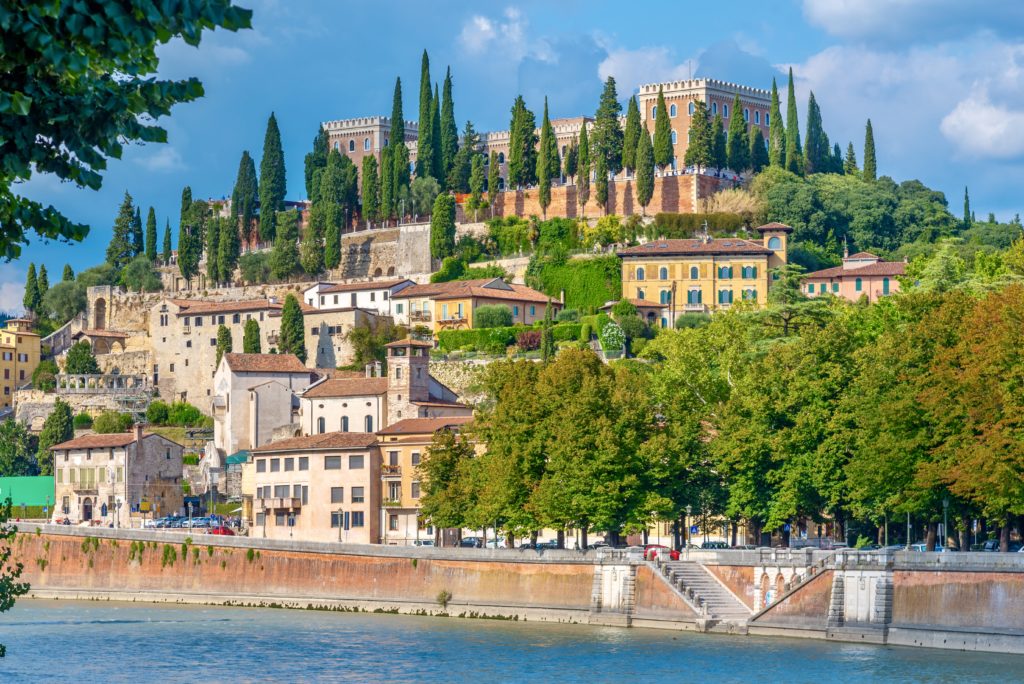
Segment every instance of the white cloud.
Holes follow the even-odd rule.
[[[1024,110],[1014,110],[992,103],[986,90],[981,89],[957,103],[956,107],[943,118],[940,129],[944,136],[963,154],[967,156],[1001,159],[1009,159],[1024,156]]]
[[[957,39],[976,30],[990,30],[1013,35],[1024,26],[1024,4],[1017,2],[992,2],[988,0],[803,0],[803,12],[809,22],[838,37],[873,42],[924,42],[946,39]]]
[[[698,65],[695,60],[680,63],[676,60],[672,51],[668,47],[656,46],[632,50],[619,48],[610,50],[608,56],[598,65],[598,74],[602,81],[611,76],[615,78],[620,93],[629,93],[642,84],[654,83],[689,77],[690,73],[695,73]]]
[[[482,15],[474,15],[465,22],[459,35],[458,41],[463,50],[472,55],[482,55],[491,50],[500,50],[503,60],[515,64],[527,56],[549,63],[557,63],[557,56],[548,41],[543,38],[531,38],[528,34],[528,22],[519,9],[514,7],[505,8],[500,18],[493,18]]]
[[[159,172],[176,171],[187,168],[180,154],[174,147],[167,144],[144,145],[141,149],[149,152],[147,153],[133,155],[133,162],[152,172]]]
[[[9,313],[22,314],[23,308],[25,271],[16,269],[13,264],[0,264],[0,311]]]

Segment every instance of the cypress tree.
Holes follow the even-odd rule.
[[[222,281],[219,262],[220,218],[214,218],[210,223],[206,231],[205,257],[206,255],[206,269],[207,277],[210,282],[215,284]]]
[[[75,276],[74,272],[72,268],[69,264],[65,264],[63,271],[62,280],[64,282],[69,282],[74,280]]]
[[[317,170],[321,170],[326,167],[329,144],[327,132],[322,127],[318,127],[318,131],[314,139],[311,152],[306,154],[304,160],[304,174],[306,197],[312,201],[314,191],[314,177]],[[257,181],[253,173],[253,184]]]
[[[396,80],[393,96],[393,104],[390,122],[391,127],[389,145],[391,151],[390,158],[391,165],[390,172],[392,177],[391,186],[391,205],[392,213],[396,213],[399,209],[398,198],[403,194],[403,190],[408,191],[410,175],[409,170],[409,154],[405,142],[405,124],[403,111],[401,81],[399,76]]]
[[[585,208],[590,196],[590,171],[591,167],[590,162],[590,147],[586,122],[584,122],[581,128],[578,145],[577,186],[577,201],[580,207],[582,216],[585,216]]]
[[[240,161],[235,184],[232,194],[232,216],[235,217],[235,222],[244,238],[249,238],[259,196],[254,162],[248,151],[243,151]],[[316,171],[318,167],[317,162],[311,170],[310,158],[311,154],[306,154],[306,172]],[[326,151],[326,135],[325,133],[322,141]]]
[[[674,151],[671,139],[671,128],[662,88],[660,86],[655,113],[653,148],[654,159],[655,163],[662,172],[671,164],[674,156]]]
[[[415,172],[417,176],[433,175],[433,160],[431,156],[433,148],[432,105],[433,101],[431,89],[431,82],[429,66],[429,57],[427,52],[424,48],[421,59],[421,75],[419,93],[418,132],[418,155]]]
[[[539,150],[537,161],[538,191],[538,197],[544,218],[546,218],[546,210],[551,201],[550,154],[551,143],[554,135],[549,119],[547,98],[545,96],[545,102],[542,120]]]
[[[973,215],[970,208],[970,200],[967,186],[965,186],[963,211],[964,209],[963,220],[964,228],[971,228],[973,221]],[[26,286],[26,295],[29,288]],[[31,266],[30,268],[30,277],[31,275]]]
[[[843,173],[847,175],[852,175],[857,173],[858,171],[857,161],[853,144],[851,141],[848,145],[845,158],[843,164]]]
[[[594,164],[595,172],[595,198],[598,204],[605,210],[605,214],[607,214],[609,195],[609,186],[607,162],[604,156],[596,155]]]
[[[547,170],[549,178],[560,179],[561,169],[561,159],[556,135],[549,121],[548,156]],[[545,97],[545,107],[547,105]]]
[[[133,238],[135,213],[131,196],[126,192],[114,225],[112,237],[106,251],[106,261],[119,272],[136,254]]]
[[[713,120],[713,166],[719,169],[724,168],[727,162],[726,139],[724,129],[724,123],[720,114],[716,114]]]
[[[637,201],[642,207],[642,213],[645,214],[646,208],[652,199],[654,184],[654,155],[651,137],[646,130],[642,130],[639,137],[636,152],[635,162],[636,164],[635,189]]]
[[[508,160],[508,181],[510,185],[518,188],[529,185],[536,180],[536,164],[538,137],[536,133],[536,121],[534,113],[526,108],[524,100],[520,94],[515,100],[512,110],[512,118],[510,128],[510,150]]]
[[[362,214],[367,223],[367,227],[372,227],[373,222],[377,221],[379,217],[380,190],[377,160],[371,154],[362,159]]]
[[[155,213],[155,209],[151,206],[148,211],[146,225],[145,248],[145,253],[147,257],[151,262],[155,263],[157,258],[157,225]]]
[[[220,280],[226,282],[231,282],[240,254],[241,248],[238,222],[232,217],[220,219],[220,233],[217,257]]]
[[[684,159],[685,165],[695,167],[699,173],[704,168],[711,166],[714,161],[714,136],[713,127],[709,118],[706,103],[698,99],[694,104],[694,112],[691,117],[689,135],[689,142]]]
[[[132,241],[133,257],[145,253],[144,234],[141,216],[140,207],[136,206],[134,215],[132,221]]]
[[[869,118],[866,124],[865,134],[863,170],[863,177],[867,180],[875,180],[877,176],[875,146],[871,121]]]
[[[750,146],[750,140],[748,136],[748,125],[742,114],[740,100],[737,93],[734,98],[731,115],[726,153],[728,167],[737,172],[742,172],[751,167]]]
[[[278,228],[270,259],[270,268],[272,276],[276,279],[283,281],[289,279],[300,267],[297,243],[298,235],[297,212],[293,211],[280,212],[275,222]]]
[[[786,164],[786,140],[784,124],[781,115],[780,104],[776,81],[773,77],[771,94],[768,146],[768,153],[770,165],[775,167],[784,168]]]
[[[386,147],[381,151],[380,184],[380,195],[379,214],[381,219],[385,222],[394,214],[393,183],[394,179],[391,158],[390,147]]]
[[[833,146],[832,155],[831,169],[832,173],[843,174],[843,154],[837,141]]]
[[[642,126],[636,97],[632,96],[629,100],[624,131],[623,142],[622,167],[629,173],[637,169],[637,150]]]
[[[571,179],[571,182],[575,183],[575,178],[577,173],[578,161],[578,154],[579,152],[577,140],[572,140],[564,156],[563,165],[563,176],[567,179]]]
[[[328,269],[336,269],[340,263],[341,238],[342,224],[344,220],[342,209],[337,205],[326,205],[325,210],[324,251],[323,266]]]
[[[162,261],[165,266],[170,263],[172,252],[172,246],[171,229],[169,223],[169,219],[167,219],[165,223],[165,229],[163,238]]]
[[[441,180],[447,180],[453,169],[459,149],[459,136],[454,111],[451,71],[448,66],[442,89],[442,97],[440,113],[440,119],[441,133],[440,137],[441,151]],[[449,189],[455,189],[451,186],[449,180]]]
[[[496,151],[492,150],[489,157],[487,189],[488,197],[488,204],[491,209],[492,216],[499,189],[500,171],[500,165],[498,161],[498,156]]]
[[[434,201],[431,217],[430,239],[431,257],[437,260],[442,260],[454,253],[455,245],[455,215],[456,209],[454,197],[448,193],[441,193]]]
[[[447,174],[447,187],[451,190],[457,192],[466,192],[470,190],[469,185],[473,157],[480,155],[480,136],[475,130],[471,121],[467,120],[462,137],[462,142],[455,155],[454,161]]]
[[[599,157],[604,159],[604,167],[613,175],[617,174],[622,170],[623,132],[619,123],[619,116],[621,112],[621,105],[618,100],[615,78],[609,76],[606,81],[595,116],[591,138],[592,151],[595,162]]]
[[[27,312],[33,313],[38,310],[40,303],[40,299],[38,291],[38,284],[35,263],[30,263],[27,274],[24,294],[23,297],[23,306]]]
[[[431,171],[430,175],[438,181],[439,185],[443,186],[446,181],[446,177],[443,172],[443,152],[441,142],[441,132],[440,103],[438,94],[438,90],[435,83],[434,96],[431,105]]]
[[[801,174],[802,151],[799,134],[798,117],[792,68],[789,69],[786,124],[786,157],[785,168],[794,173]]]
[[[260,205],[260,239],[265,242],[273,242],[275,235],[275,223],[277,212],[283,209],[286,189],[286,174],[284,157],[279,130],[275,114],[272,111],[267,124],[261,161],[258,186]]]
[[[469,186],[471,194],[470,199],[470,203],[474,213],[474,220],[477,220],[477,212],[481,205],[482,201],[482,193],[485,180],[484,163],[483,165],[484,157],[480,154],[474,154],[472,159]]]
[[[37,283],[37,293],[40,304],[42,302],[49,288],[48,273],[45,264],[41,264],[38,270]]]
[[[763,134],[759,126],[754,126],[750,144],[750,168],[754,174],[758,173],[769,164],[769,157],[768,152]]]
[[[193,209],[192,194],[189,186],[184,186],[182,193],[179,227],[178,243],[178,256],[177,260],[180,273],[184,279],[190,280],[196,275],[198,267],[198,251],[191,224]]]
[[[306,361],[307,356],[305,344],[305,334],[304,317],[300,306],[295,296],[289,292],[282,307],[281,326],[279,336],[279,352],[283,354],[295,354],[302,362]]]
[[[218,328],[216,338],[216,361],[215,366],[219,364],[224,354],[232,352],[232,345],[233,343],[231,330],[221,323]]]
[[[556,351],[553,331],[551,329],[553,324],[552,317],[552,301],[549,299],[545,308],[545,313],[543,321],[540,350],[542,359],[545,363],[554,358]]]
[[[38,440],[37,451],[37,459],[41,475],[53,475],[53,456],[50,448],[54,445],[70,440],[74,436],[73,418],[70,404],[59,398],[55,401],[52,411],[45,421]]]
[[[829,156],[831,152],[823,128],[820,110],[812,90],[809,94],[807,112],[807,122],[804,152],[804,167],[807,174],[828,172],[830,163]]]
[[[243,353],[250,354],[258,354],[262,352],[261,348],[260,329],[257,320],[250,318],[245,323],[243,334]]]
[[[317,276],[324,270],[324,250],[323,239],[327,223],[326,218],[327,208],[335,205],[322,202],[311,209],[308,223],[301,241],[300,252],[300,263],[304,272],[313,277]]]

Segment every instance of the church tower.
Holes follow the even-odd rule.
[[[403,419],[419,417],[419,407],[415,402],[429,402],[429,351],[433,345],[428,342],[407,338],[387,345],[387,371],[388,377],[387,404],[388,420],[387,425],[391,425]]]

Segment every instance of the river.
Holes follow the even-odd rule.
[[[935,682],[1021,681],[1024,676],[1024,657],[806,641],[568,625],[313,611],[92,602],[22,600],[8,613],[0,615],[0,642],[7,645],[7,657],[0,661],[0,680],[7,683],[48,681],[95,682],[279,682],[338,681],[367,682],[461,682],[636,681],[640,677],[669,682]]]

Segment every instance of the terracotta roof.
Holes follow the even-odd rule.
[[[403,347],[407,346],[422,347],[427,347],[431,348],[434,346],[432,342],[414,339],[406,337],[407,338],[386,344],[385,347]]]
[[[501,279],[493,278],[470,280],[420,284],[410,286],[393,295],[394,299],[402,298],[427,297],[440,300],[472,297],[510,300],[515,301],[531,301],[539,303],[546,303],[550,297],[523,285],[510,284],[506,287],[486,287],[490,284]],[[556,300],[552,303],[561,305]]]
[[[376,443],[376,435],[372,433],[342,432],[325,433],[291,438],[278,441],[250,450],[254,453],[264,453],[284,451],[350,449],[369,447]]]
[[[854,268],[846,268],[839,266],[810,273],[804,274],[803,279],[818,278],[830,278],[868,276],[897,276],[905,274],[906,263],[881,261],[876,263]]]
[[[760,226],[754,229],[762,232],[769,231],[783,231],[789,233],[793,232],[793,228],[785,224],[777,222],[770,222],[770,223]]]
[[[309,388],[301,395],[305,398],[328,398],[384,395],[387,391],[388,378],[344,377],[337,377],[329,379]]]
[[[738,238],[713,238],[706,242],[699,239],[681,239],[653,240],[643,245],[628,248],[618,251],[619,256],[629,257],[723,255],[769,255],[774,253],[758,243]]]
[[[124,339],[128,337],[128,335],[124,333],[106,330],[86,330],[84,329],[79,331],[72,336],[72,339],[76,339],[81,336],[85,336],[97,338],[111,338]]]
[[[628,301],[638,308],[664,308],[665,305],[649,300],[643,300],[635,298],[626,298]],[[620,300],[612,300],[601,306],[600,309],[611,309]]]
[[[388,289],[405,282],[412,282],[411,280],[405,279],[393,279],[395,280],[380,281],[374,282],[370,281],[330,284],[319,292],[319,294],[373,290],[384,289]]]
[[[446,400],[438,397],[432,397],[427,401],[412,401],[410,403],[420,406],[449,407],[468,408],[468,406],[459,402]]]
[[[129,432],[105,434],[88,434],[51,446],[50,450],[71,450],[95,448],[104,448],[123,447],[135,441],[136,437],[135,431]],[[143,433],[143,439],[154,436],[150,433]]]
[[[209,314],[230,313],[270,309],[281,309],[283,305],[279,303],[273,303],[268,299],[237,301],[225,301],[221,302],[202,300],[172,299],[171,301],[180,308],[178,316],[201,314]]]
[[[844,258],[845,259],[855,260],[866,259],[874,259],[878,260],[881,258],[876,255],[866,252],[859,252]]]
[[[294,354],[256,354],[226,353],[225,358],[229,368],[236,372],[292,373],[311,372]]]
[[[452,417],[428,418],[412,418],[399,421],[381,430],[376,434],[385,435],[432,434],[442,429],[460,426],[469,422],[474,418],[470,416],[454,416]]]

